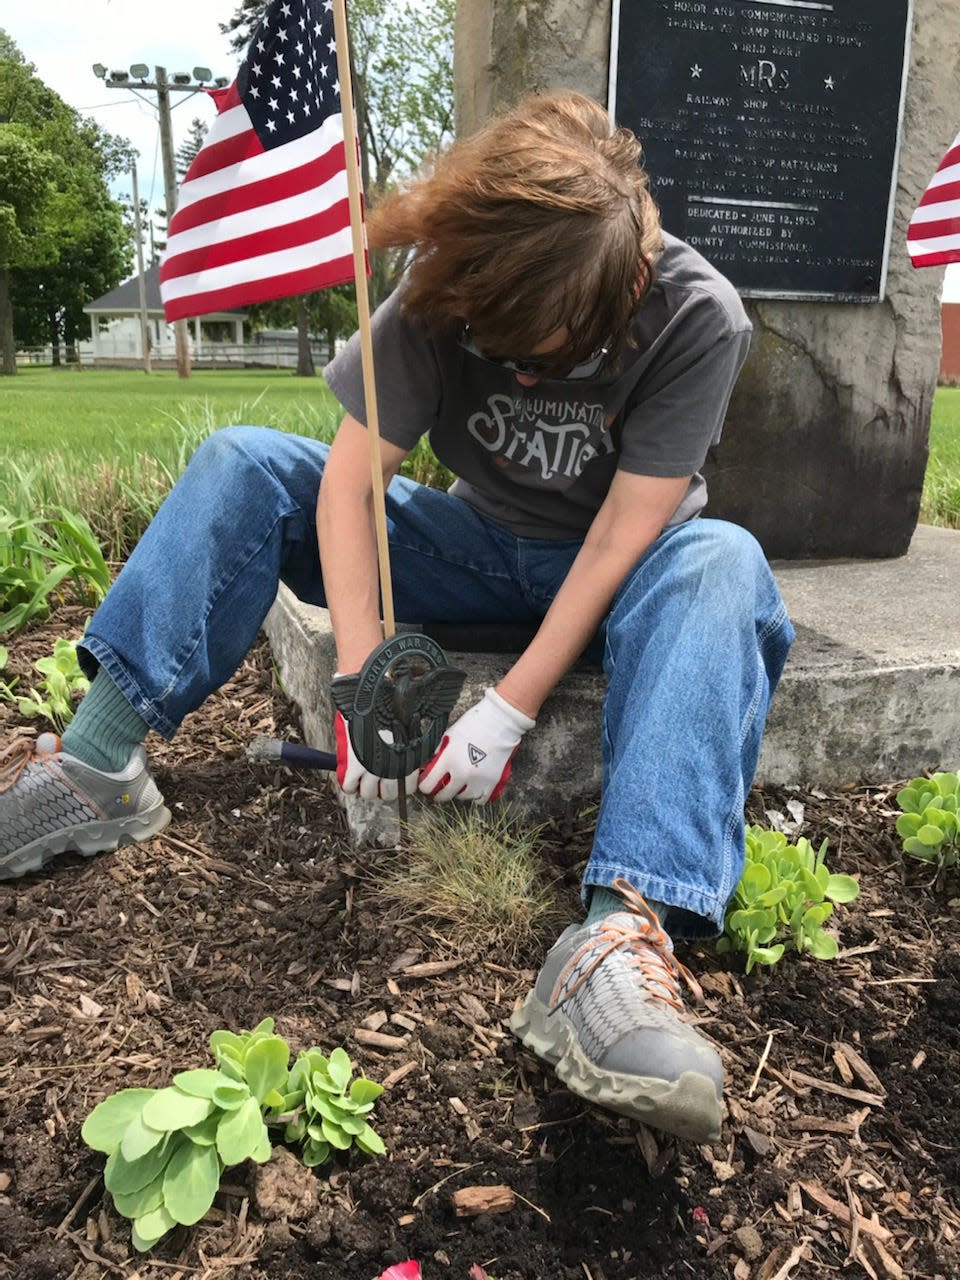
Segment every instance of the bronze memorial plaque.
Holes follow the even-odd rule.
[[[744,296],[875,302],[883,297],[893,207],[911,16],[911,0],[718,0],[614,0],[609,106],[616,119],[638,135],[665,228],[692,244],[723,272]]]

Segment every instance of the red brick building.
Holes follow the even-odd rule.
[[[960,302],[942,303],[941,314],[942,338],[942,349],[940,373],[940,381],[960,384]]]

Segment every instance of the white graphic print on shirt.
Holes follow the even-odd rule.
[[[510,396],[494,393],[487,398],[487,410],[472,414],[467,423],[469,433],[483,448],[490,452],[501,467],[515,466],[534,473],[538,483],[554,488],[563,488],[582,473],[584,467],[593,457],[614,453],[614,446],[606,426],[603,404],[532,396]]]

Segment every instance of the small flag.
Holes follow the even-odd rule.
[[[960,135],[958,135],[935,173],[910,221],[907,234],[908,248],[914,267],[942,265],[960,261]]]
[[[183,180],[160,270],[161,294],[168,322],[294,295],[354,279],[341,107],[331,0],[271,0],[231,87],[212,91],[219,114]]]

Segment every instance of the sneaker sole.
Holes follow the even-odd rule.
[[[162,802],[148,811],[124,819],[87,824],[69,828],[41,837],[11,854],[0,857],[0,880],[15,879],[40,870],[55,858],[67,852],[74,852],[86,857],[117,850],[120,845],[147,840],[163,830],[171,820],[170,810]]]
[[[603,1070],[589,1061],[583,1052],[574,1026],[562,1011],[553,1012],[530,991],[523,1005],[510,1017],[510,1026],[524,1045],[553,1066],[558,1077],[574,1093],[588,1101],[640,1121],[665,1132],[696,1142],[715,1142],[721,1135],[721,1105],[713,1080],[697,1072],[685,1072],[676,1082]]]

